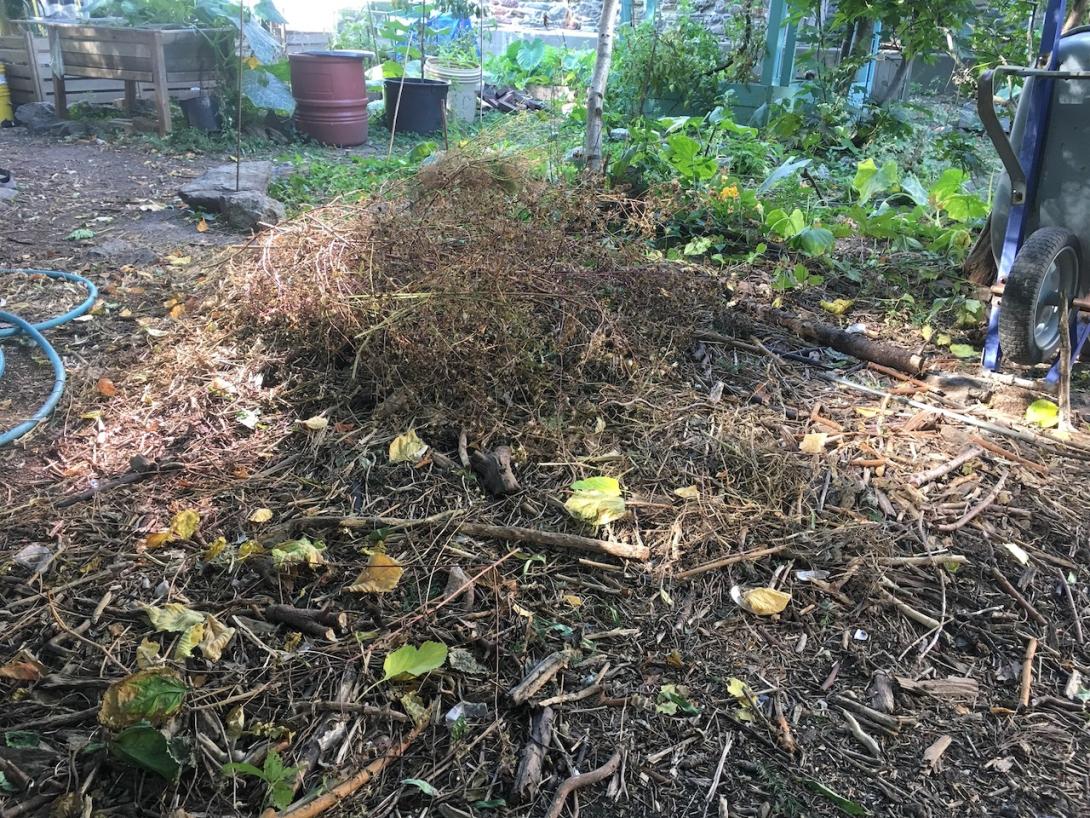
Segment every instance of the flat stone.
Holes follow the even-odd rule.
[[[238,192],[253,192],[265,194],[273,172],[273,163],[269,160],[241,162],[239,184],[236,190],[236,165],[232,163],[213,167],[200,177],[184,185],[179,192],[179,197],[191,207],[218,212],[221,210],[221,201],[226,194],[234,194]]]
[[[146,247],[140,247],[122,238],[111,238],[102,242],[88,251],[88,255],[93,259],[105,261],[118,265],[148,265],[154,263],[157,257],[156,253]]]
[[[232,192],[221,195],[217,210],[222,213],[228,224],[238,229],[259,231],[276,224],[285,217],[285,209],[282,203],[262,192],[254,190],[245,190],[237,192]]]

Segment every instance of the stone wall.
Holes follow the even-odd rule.
[[[596,30],[602,9],[602,0],[491,0],[492,11],[499,22],[536,27]],[[764,4],[751,0],[748,4],[743,0],[693,0],[693,16],[704,23],[712,33],[722,36],[729,30],[731,18],[744,13],[747,6],[760,9]],[[678,0],[666,0],[659,3],[660,13],[667,18],[677,14]],[[642,19],[645,3],[641,0],[633,0],[633,16],[637,21]]]

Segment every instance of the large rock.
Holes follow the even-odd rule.
[[[250,192],[265,193],[273,173],[273,162],[264,160],[243,162],[237,172],[235,163],[217,166],[210,169],[200,177],[184,185],[179,192],[179,197],[191,207],[209,210],[218,211],[220,201],[224,195],[243,191]],[[236,171],[239,175],[238,184],[236,188]]]
[[[266,190],[274,171],[273,163],[269,161],[243,162],[238,170],[235,164],[226,164],[212,168],[200,177],[185,185],[179,192],[180,198],[192,208],[223,214],[227,223],[240,230],[259,230],[267,226],[274,225],[284,218],[285,210],[281,203],[266,194]],[[236,173],[238,184],[236,189]]]
[[[218,209],[230,225],[241,230],[253,230],[257,231],[276,224],[285,217],[285,209],[282,203],[262,192],[252,190],[233,192],[221,196]]]
[[[47,131],[56,124],[62,121],[58,117],[52,103],[44,102],[31,102],[20,105],[15,112],[16,121],[25,126],[33,133],[42,133]]]

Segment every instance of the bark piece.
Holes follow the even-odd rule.
[[[347,616],[313,609],[303,609],[281,604],[275,604],[267,606],[264,615],[268,621],[282,624],[307,635],[332,641],[336,639],[335,627],[342,629],[347,628]]]
[[[509,691],[508,695],[513,704],[521,704],[527,701],[542,688],[577,656],[577,652],[572,650],[562,650],[551,654],[534,666],[524,678]]]
[[[483,486],[491,495],[498,496],[512,494],[518,491],[520,487],[514,474],[512,460],[512,452],[508,446],[498,446],[490,452],[475,450],[470,455],[472,469],[479,477]]]
[[[554,713],[552,707],[543,707],[534,714],[529,740],[524,748],[511,791],[512,802],[516,804],[534,800],[541,782],[543,760],[552,740],[552,728]]]

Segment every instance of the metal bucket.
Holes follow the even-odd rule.
[[[355,146],[367,142],[368,124],[367,107],[368,99],[364,76],[364,52],[336,51],[294,53],[289,57],[292,92],[296,102],[295,122],[300,131],[323,143],[339,146]]]

